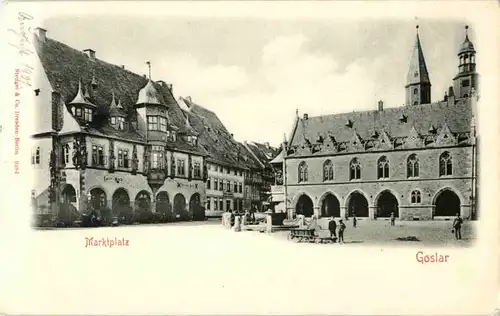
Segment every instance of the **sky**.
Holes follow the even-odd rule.
[[[47,36],[80,50],[91,48],[96,51],[96,57],[110,63],[120,65],[141,75],[149,72],[145,61],[152,61],[152,80],[162,80],[172,84],[175,97],[190,96],[194,102],[215,112],[238,141],[266,142],[278,146],[290,132],[298,109],[299,117],[306,113],[310,116],[363,110],[376,109],[378,100],[384,101],[384,108],[402,106],[405,99],[405,82],[412,50],[414,46],[417,25],[432,86],[432,101],[441,100],[458,70],[457,52],[465,36],[465,23],[461,21],[425,20],[365,20],[311,19],[277,20],[250,18],[220,18],[216,19],[193,17],[157,18],[128,18],[101,16],[60,18],[45,21]],[[474,43],[474,30],[471,26],[469,36]]]

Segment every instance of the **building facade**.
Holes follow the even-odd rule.
[[[32,194],[38,208],[46,208],[56,216],[61,204],[71,204],[79,213],[91,206],[95,209],[110,209],[115,216],[130,208],[141,211],[167,213],[178,219],[190,219],[202,216],[207,171],[205,159],[209,153],[199,144],[198,133],[194,130],[173,96],[172,86],[162,81],[154,82],[149,78],[132,73],[121,66],[112,65],[97,58],[95,52],[91,49],[80,51],[47,37],[46,30],[38,28],[35,33],[34,43],[37,51],[40,73],[37,79],[36,132],[31,138],[32,154],[31,161],[35,178]]]
[[[254,197],[247,188],[247,184],[252,170],[260,170],[260,166],[257,162],[241,143],[237,142],[234,137],[226,128],[215,113],[199,105],[193,101],[191,97],[180,97],[178,101],[186,116],[190,118],[193,127],[199,135],[199,139],[200,145],[210,154],[206,158],[207,169],[205,211],[207,216],[212,217],[219,217],[225,212],[230,210],[237,211],[243,211],[250,208],[251,202]]]
[[[285,143],[281,158],[274,159],[273,164],[283,166],[283,186],[273,186],[273,198],[279,202],[281,193],[286,209],[290,216],[294,214],[343,217],[355,216],[374,219],[388,217],[393,213],[402,220],[424,220],[454,217],[458,213],[468,219],[476,217],[477,183],[477,142],[475,109],[478,98],[475,56],[476,52],[466,30],[465,39],[458,52],[458,73],[441,101],[431,103],[430,88],[431,84],[418,32],[412,55],[406,85],[406,106],[395,108],[384,108],[383,101],[379,102],[376,110],[309,117],[305,113],[301,119],[297,116],[289,141]]]

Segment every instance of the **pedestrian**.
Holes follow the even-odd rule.
[[[346,227],[346,225],[344,224],[342,219],[340,219],[339,222],[339,243],[343,243],[344,241],[344,231]]]
[[[390,218],[390,220],[391,226],[395,226],[395,216],[394,212],[392,212]]]
[[[458,240],[462,239],[461,238],[461,228],[463,221],[459,214],[456,215],[458,216],[454,219],[453,226],[453,230],[455,234],[455,238]]]
[[[329,225],[328,225],[330,233],[330,236],[333,240],[333,242],[336,242],[337,237],[336,236],[336,231],[337,225],[335,220],[333,216],[332,217],[330,221],[329,220]]]
[[[229,227],[233,227],[235,224],[235,215],[231,209],[229,210],[230,216],[230,224],[231,226]]]
[[[353,227],[356,228],[357,223],[357,219],[355,214],[353,214]]]

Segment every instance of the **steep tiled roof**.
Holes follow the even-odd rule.
[[[67,104],[74,99],[78,91],[79,80],[82,81],[84,95],[88,95],[91,102],[97,106],[97,112],[92,123],[88,126],[82,126],[82,130],[89,133],[102,136],[110,135],[124,140],[145,141],[144,137],[130,124],[123,130],[118,130],[111,126],[108,119],[114,93],[115,98],[119,100],[124,112],[128,115],[128,123],[136,120],[137,113],[135,109],[135,105],[139,98],[139,93],[148,83],[148,79],[125,69],[119,66],[108,63],[94,57],[90,57],[82,52],[50,38],[41,41],[35,36],[34,43],[39,57],[52,88],[62,96],[62,100]],[[184,126],[185,118],[169,88],[166,84],[162,83],[150,83],[158,93],[154,95],[156,101],[167,106],[169,115],[169,125]],[[200,147],[195,147],[178,139],[166,143],[169,148],[204,154],[208,153]]]
[[[276,157],[279,153],[278,149],[276,149],[268,145],[254,142],[248,142],[247,145],[261,163],[266,167],[271,167],[269,163],[275,157]]]
[[[220,120],[215,113],[183,97],[182,101],[189,107],[189,111],[184,111],[184,115],[188,116],[190,125],[199,135],[199,142],[210,154],[208,160],[218,164],[241,168],[255,168],[258,163],[253,160],[250,153],[247,152],[244,146],[235,141],[233,137]]]
[[[413,126],[419,135],[428,135],[431,127],[435,128],[438,133],[446,122],[452,133],[469,133],[472,116],[472,108],[470,99],[460,99],[454,105],[443,102],[385,109],[381,111],[363,111],[328,115],[298,119],[297,123],[292,132],[292,137],[290,141],[291,146],[301,145],[305,142],[316,143],[321,136],[324,140],[331,135],[337,143],[351,141],[356,133],[362,139],[368,139],[373,137],[375,131],[379,136],[385,131],[391,138],[408,136]]]

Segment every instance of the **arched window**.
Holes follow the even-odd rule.
[[[452,175],[452,159],[451,155],[447,152],[443,152],[445,153],[442,153],[439,159],[439,176],[443,176]]]
[[[308,168],[306,162],[305,163],[304,161],[300,163],[298,168],[299,176],[299,182],[307,182],[308,180]]]
[[[389,178],[389,162],[386,156],[383,156],[379,158],[377,166],[377,171],[378,179],[385,178]]]
[[[350,165],[350,180],[356,179],[360,179],[361,177],[361,166],[359,160],[356,158],[355,158],[351,160]]]
[[[411,202],[412,204],[421,203],[421,195],[420,191],[416,190],[414,190],[413,192],[412,190],[411,197]]]
[[[418,94],[418,90],[416,87],[413,92],[416,96]]]
[[[419,175],[419,160],[417,155],[415,154],[413,154],[409,156],[407,162],[407,176],[408,178],[413,177],[418,177]]]
[[[324,181],[329,181],[334,179],[334,174],[333,163],[330,161],[332,160],[327,160],[324,162],[323,171],[323,177]]]

